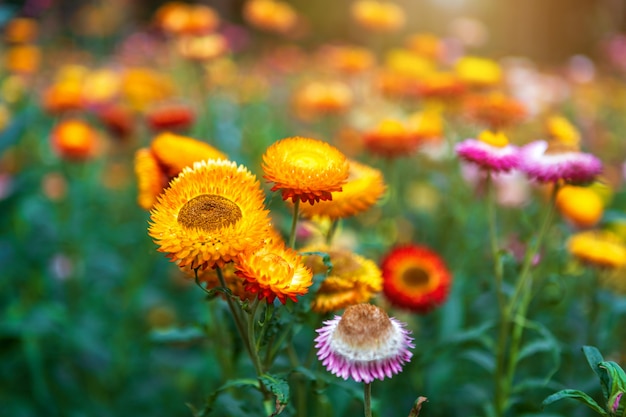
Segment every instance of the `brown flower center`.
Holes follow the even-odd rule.
[[[369,304],[359,304],[350,306],[346,309],[337,327],[337,334],[342,340],[349,341],[350,345],[355,346],[368,346],[377,345],[387,337],[392,330],[392,324],[386,312],[379,307]]]
[[[423,286],[427,285],[429,281],[429,276],[428,272],[423,269],[419,267],[409,267],[402,275],[402,279],[405,284],[410,287],[414,287]]]
[[[226,198],[218,195],[200,195],[186,202],[178,214],[178,222],[183,226],[190,229],[198,229],[209,232],[215,230],[234,224],[242,218],[242,214],[241,210],[237,204]]]

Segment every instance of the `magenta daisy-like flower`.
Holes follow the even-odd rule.
[[[370,383],[375,379],[383,380],[385,376],[389,378],[402,371],[403,365],[411,359],[412,354],[408,349],[414,347],[409,331],[405,329],[405,324],[394,318],[390,318],[384,310],[371,304],[356,304],[347,308],[342,316],[335,316],[333,320],[324,321],[324,327],[317,330],[318,334],[316,340],[317,356],[331,373],[346,380],[350,378],[358,382]]]
[[[457,154],[464,160],[494,172],[506,172],[516,168],[520,161],[520,155],[518,147],[509,144],[507,138],[501,133],[495,133],[488,131],[481,133],[478,139],[467,139],[457,144],[455,148]]]
[[[561,149],[552,151],[548,142],[542,140],[538,140],[530,143],[521,148],[521,157],[519,169],[524,172],[530,178],[542,182],[555,182],[561,180],[571,183],[587,183],[592,181],[602,170],[602,163],[598,158],[591,154],[581,152],[574,149]]]

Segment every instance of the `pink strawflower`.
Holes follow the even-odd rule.
[[[342,316],[336,316],[332,319],[324,322],[325,326],[317,330],[319,334],[315,340],[318,350],[317,355],[329,372],[346,380],[350,378],[358,382],[370,383],[375,379],[383,380],[385,376],[389,378],[402,371],[403,365],[411,359],[412,354],[408,349],[414,347],[410,333],[405,328],[405,324],[394,318],[390,318],[385,311],[378,307],[370,304],[357,304],[347,308]]]
[[[517,167],[520,159],[519,152],[519,148],[506,142],[502,146],[494,145],[483,140],[471,139],[466,139],[456,145],[455,149],[460,158],[464,160],[477,165],[482,168],[490,170],[493,172],[506,172]]]
[[[563,180],[569,183],[587,183],[592,181],[602,170],[602,163],[598,158],[591,154],[581,152],[574,150],[550,151],[548,142],[542,140],[538,140],[525,145],[521,150],[521,159],[519,169],[524,172],[530,178],[542,182],[555,182],[559,180]]]

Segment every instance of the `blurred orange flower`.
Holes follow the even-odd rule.
[[[248,0],[243,7],[243,17],[249,24],[255,28],[271,32],[282,33],[286,33],[293,29],[298,21],[298,14],[289,3],[283,1],[269,0]]]
[[[416,150],[420,143],[420,137],[416,135],[414,131],[410,130],[406,124],[399,120],[389,118],[381,121],[374,129],[367,131],[363,134],[363,141],[364,145],[371,153],[385,157],[390,158],[409,155]]]
[[[401,7],[394,3],[386,1],[370,0],[355,0],[351,6],[351,16],[358,24],[368,30],[376,32],[392,32],[401,29],[405,23],[405,15],[404,11]]]
[[[272,191],[281,191],[283,200],[291,199],[294,203],[298,200],[312,204],[321,200],[332,200],[332,192],[341,191],[348,178],[349,172],[349,165],[344,154],[328,143],[314,139],[299,137],[290,137],[276,142],[269,147],[264,154],[262,166],[267,181],[274,183]]]
[[[347,74],[356,74],[361,73],[373,67],[375,60],[373,52],[366,48],[354,46],[325,45],[319,50],[318,55],[323,65],[331,67],[340,72]]]
[[[43,93],[42,102],[42,106],[47,113],[54,115],[69,111],[77,110],[83,108],[83,104],[82,87],[81,82],[71,81],[58,82],[48,87]]]
[[[194,36],[189,35],[179,37],[176,44],[177,51],[184,58],[197,61],[204,61],[216,58],[228,52],[229,48],[228,42],[224,36],[218,33],[206,34],[208,35]]]
[[[522,103],[499,92],[488,93],[490,94],[473,95],[467,98],[464,105],[466,116],[471,120],[485,126],[493,131],[498,131],[517,124],[524,120],[527,115],[527,111],[525,107]]]
[[[143,111],[155,103],[164,100],[173,96],[175,89],[172,79],[166,75],[158,72],[149,68],[136,67],[132,67],[125,70],[122,76],[121,92],[123,97],[132,108],[137,111]]]
[[[11,72],[29,75],[37,72],[40,66],[41,58],[41,51],[38,46],[27,44],[20,44],[7,48],[7,49],[4,55],[4,64],[7,70]]]
[[[168,2],[158,8],[154,16],[154,20],[157,26],[167,33],[173,35],[202,35],[210,33],[216,30],[220,23],[220,18],[217,12],[209,6],[202,4],[191,4],[175,1]]]
[[[416,33],[407,37],[405,43],[407,49],[424,58],[434,61],[438,61],[443,57],[445,49],[443,43],[440,38],[430,33]]]
[[[29,43],[34,41],[37,37],[39,29],[39,24],[35,19],[27,17],[17,17],[10,20],[4,27],[4,38],[7,43]]]
[[[60,156],[72,160],[85,160],[94,156],[97,147],[98,135],[91,125],[82,120],[71,118],[59,122],[53,129],[50,136],[53,149]]]
[[[427,99],[444,101],[451,101],[460,99],[466,90],[466,85],[457,75],[452,72],[433,71],[420,78],[416,84],[416,92],[418,96]]]
[[[302,86],[295,92],[294,103],[298,116],[306,120],[321,115],[336,114],[340,114],[346,111],[352,103],[353,95],[349,87],[344,83],[337,81],[312,81]]]
[[[577,226],[585,228],[595,226],[602,218],[604,211],[604,205],[600,196],[592,188],[570,185],[566,185],[559,189],[556,199],[556,207],[563,216]]]
[[[195,112],[191,106],[183,103],[167,102],[157,104],[148,108],[145,115],[148,126],[151,130],[156,132],[165,131],[180,131],[188,129],[195,122]]]

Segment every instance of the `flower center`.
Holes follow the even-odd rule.
[[[277,254],[269,253],[262,256],[261,262],[267,275],[273,278],[280,277],[283,279],[288,277],[292,277],[294,273],[294,269],[284,258]]]
[[[429,283],[430,279],[428,272],[421,268],[413,266],[407,269],[402,275],[402,282],[409,287],[415,287],[424,286]]]
[[[316,150],[310,149],[312,150],[306,150],[295,152],[290,153],[289,157],[292,162],[299,168],[307,170],[315,169],[319,167],[321,161],[325,159],[325,155],[320,155]]]
[[[242,218],[242,214],[241,210],[237,204],[226,198],[218,195],[208,195],[200,195],[188,201],[181,209],[178,214],[178,222],[183,226],[190,229],[199,229],[208,232],[229,226],[236,223]]]
[[[363,347],[368,346],[376,346],[380,343],[385,341],[392,330],[392,324],[386,312],[379,307],[369,304],[357,304],[347,308],[337,326],[337,336],[351,345]]]
[[[484,130],[486,131],[481,132],[478,138],[481,142],[488,144],[492,146],[501,148],[506,146],[509,142],[507,137],[501,132],[493,132],[489,130]]]

